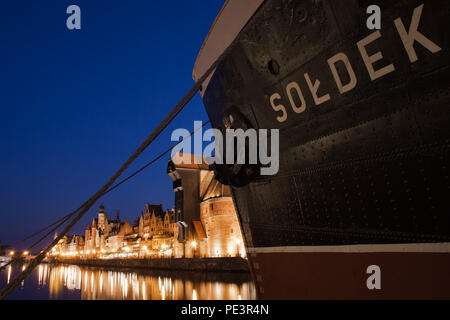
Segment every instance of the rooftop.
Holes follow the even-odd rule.
[[[174,170],[178,168],[182,168],[202,170],[209,170],[209,165],[205,162],[203,157],[201,155],[191,154],[184,154],[180,152],[174,155],[169,161],[169,166],[174,166],[170,169]],[[169,172],[169,167],[168,170]]]

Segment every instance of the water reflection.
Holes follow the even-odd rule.
[[[35,271],[35,277],[39,289],[36,294],[43,294],[42,288],[48,288],[48,299],[59,299],[63,298],[93,300],[99,299],[154,300],[173,300],[184,299],[189,300],[206,299],[210,300],[221,299],[227,300],[248,299],[255,299],[256,295],[254,287],[247,274],[194,273],[176,271],[172,272],[139,270],[108,270],[97,268],[81,267],[74,265],[63,265],[53,266],[41,263]],[[11,270],[7,270],[7,280],[9,283],[11,276]],[[15,269],[22,269],[16,265]],[[29,284],[25,283],[25,288]],[[33,281],[27,279],[27,282]]]
[[[7,284],[9,284],[11,279],[11,273],[12,267],[10,264],[7,269]]]

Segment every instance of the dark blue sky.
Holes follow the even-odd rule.
[[[224,1],[205,0],[186,1],[112,0],[49,0],[31,1],[9,0],[0,2],[0,103],[2,116],[0,148],[0,238],[3,244],[13,242],[75,209],[104,184],[109,178],[157,125],[192,85],[192,69],[198,52],[209,29]],[[73,231],[80,233],[96,213],[99,204],[104,203],[107,212],[113,215],[118,208],[123,218],[135,219],[146,203],[163,204],[163,208],[172,208],[174,198],[170,179],[165,172],[169,155],[102,199],[86,215]],[[171,145],[170,136],[173,129],[181,127],[192,130],[194,120],[208,120],[198,94],[164,133],[137,161],[128,172],[135,170]],[[72,31],[66,28],[66,8],[72,4],[80,5],[82,18],[81,29]]]

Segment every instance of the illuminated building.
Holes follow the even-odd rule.
[[[113,246],[109,246],[108,238],[117,234],[122,225],[120,218],[119,211],[117,211],[115,219],[111,219],[105,211],[104,205],[100,205],[98,214],[98,218],[93,218],[91,225],[88,225],[85,231],[85,244],[84,251],[89,253],[91,256],[95,250],[95,252],[110,251],[111,247],[115,247],[117,250],[120,246],[120,242],[118,246],[112,241]],[[87,256],[89,254],[84,254]]]
[[[92,220],[92,225],[86,226],[84,246],[83,250],[77,250],[83,258],[134,258],[157,257],[163,256],[168,257],[172,256],[174,220],[174,214],[173,210],[169,210],[163,211],[162,205],[154,205],[146,203],[145,212],[141,214],[137,220],[135,220],[131,226],[128,219],[121,223],[118,213],[115,220],[111,220],[107,214],[103,205],[100,206],[98,216]],[[60,245],[56,251],[67,251],[67,248],[62,248]]]
[[[175,194],[175,210],[163,210],[162,205],[145,204],[145,209],[132,224],[127,220],[121,223],[118,211],[115,219],[111,219],[105,210],[104,206],[100,205],[97,217],[92,219],[92,223],[87,225],[84,236],[64,236],[48,255],[63,258],[72,258],[77,257],[85,259],[144,258],[173,257],[177,258],[210,257],[231,257],[240,256],[245,257],[245,249],[243,245],[242,235],[229,188],[216,180],[213,173],[201,157],[200,164],[192,164],[170,160],[167,171],[173,182]],[[193,160],[194,156],[188,155]]]
[[[168,163],[167,171],[173,182],[173,187],[175,194],[175,208],[174,253],[175,257],[227,257],[240,256],[245,257],[245,250],[239,223],[229,187],[222,184],[214,178],[214,174],[200,156],[178,153]]]
[[[83,236],[77,235],[66,235],[61,239],[60,239],[56,245],[52,249],[49,254],[55,256],[68,257],[72,257],[77,256],[84,250],[85,244],[85,240]],[[56,238],[57,234],[53,237]]]
[[[141,255],[148,256],[172,256],[174,221],[174,210],[169,210],[163,211],[162,205],[152,205],[147,203],[145,206],[145,212],[141,214],[137,222],[138,230],[138,234],[146,248],[142,250]]]
[[[67,251],[72,255],[77,255],[82,251],[84,250],[84,236],[74,235],[68,238]]]

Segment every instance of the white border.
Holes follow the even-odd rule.
[[[356,245],[326,246],[291,246],[269,247],[255,247],[247,248],[247,252],[251,254],[254,253],[312,253],[316,252],[343,253],[359,253],[382,252],[427,252],[446,253],[450,253],[450,243],[446,242],[447,243],[421,243],[399,244],[378,244]]]

